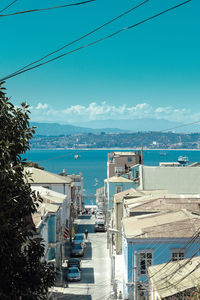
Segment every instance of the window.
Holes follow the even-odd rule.
[[[152,252],[141,252],[139,255],[139,270],[141,275],[143,275],[147,274],[147,268],[152,265]]]
[[[122,191],[122,187],[121,186],[117,186],[116,189],[116,193],[120,193]]]
[[[178,261],[184,259],[184,252],[179,250],[174,250],[172,251],[171,260],[174,261]]]
[[[128,162],[131,162],[132,160],[132,158],[130,157],[128,157]]]

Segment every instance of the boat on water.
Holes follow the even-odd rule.
[[[183,165],[188,163],[189,161],[188,157],[186,156],[180,156],[178,157],[178,161],[180,164],[184,164]]]

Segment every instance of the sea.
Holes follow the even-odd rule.
[[[64,168],[67,174],[82,174],[83,178],[84,192],[84,201],[85,205],[96,205],[96,189],[102,187],[105,179],[107,175],[107,156],[109,152],[116,151],[138,151],[133,149],[125,150],[121,149],[117,150],[116,149],[102,150],[37,150],[32,149],[23,156],[28,160],[39,163],[39,165],[44,167],[46,171],[52,172],[58,174],[62,172]],[[144,164],[150,166],[158,166],[160,162],[177,162],[179,156],[187,156],[189,160],[189,163],[200,162],[200,150],[143,150]]]

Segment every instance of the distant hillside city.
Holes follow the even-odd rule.
[[[182,133],[164,132],[147,132],[125,133],[108,133],[103,132],[99,133],[85,133],[54,136],[36,135],[31,142],[31,147],[35,149],[80,149],[87,148],[91,149],[108,148],[140,148],[143,144],[143,148],[154,149],[200,149],[200,133],[194,133],[186,134]]]

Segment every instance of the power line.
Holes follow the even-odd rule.
[[[179,125],[175,127],[170,128],[163,130],[162,131],[162,132],[166,131],[170,131],[174,129],[180,128],[186,126],[196,124],[200,122],[200,121],[196,121],[194,122],[193,122],[185,124]]]
[[[86,1],[74,3],[63,5],[51,7],[38,9],[34,9],[23,11],[16,12],[8,14],[0,15],[0,17],[6,17],[16,15],[28,13],[30,13],[44,11],[51,10],[55,9],[68,7],[81,5],[96,1],[97,0],[88,0]],[[9,4],[8,8],[10,6]],[[14,1],[15,2],[18,0]]]
[[[145,0],[145,1],[138,5],[133,7],[107,22],[91,31],[84,35],[79,38],[76,39],[71,42],[68,43],[54,51],[31,63],[27,65],[13,73],[14,74],[27,68],[34,64],[35,64],[56,53],[73,44],[87,37],[103,28],[108,25],[117,20],[123,16],[131,12],[144,4],[150,0]]]
[[[110,38],[126,30],[132,29],[140,25],[149,21],[177,8],[184,5],[188,3],[193,0],[188,0],[186,1],[181,3],[175,6],[169,8],[139,22],[130,26],[123,28],[113,33],[103,37],[95,41],[79,47],[73,50],[67,52],[61,55],[55,57],[42,63],[36,65],[21,71],[13,73],[5,77],[0,79],[0,82],[8,79],[23,73],[33,69],[37,68],[55,60],[59,59],[65,56],[83,49],[96,44],[100,42]]]
[[[12,2],[11,3],[1,10],[0,9],[0,13],[1,13],[6,10],[6,9],[10,7],[19,0],[16,0]]]

